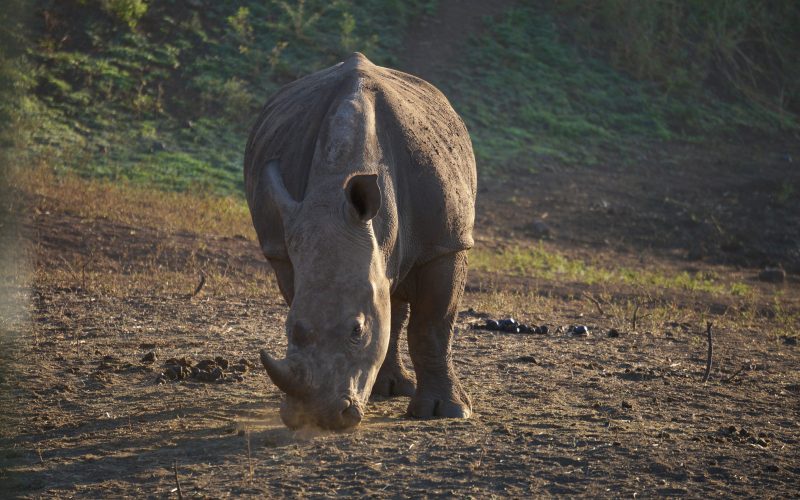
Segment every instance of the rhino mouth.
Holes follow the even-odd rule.
[[[313,391],[309,372],[302,362],[293,356],[282,359],[276,359],[263,349],[260,353],[261,360],[268,375],[278,388],[286,394],[280,413],[284,424],[293,429],[314,426],[329,430],[346,430],[357,426],[364,417],[363,405],[357,397],[347,393],[332,397],[320,396],[317,391]]]
[[[281,418],[286,426],[294,430],[307,427],[315,427],[335,431],[343,431],[354,428],[362,421],[364,413],[363,407],[356,399],[349,396],[343,396],[321,405],[312,405],[291,396],[287,395],[281,406],[280,413]]]

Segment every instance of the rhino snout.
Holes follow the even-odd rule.
[[[359,424],[363,418],[364,412],[361,404],[354,398],[347,396],[336,399],[329,403],[320,405],[309,404],[287,395],[281,407],[280,414],[285,425],[290,428],[295,429],[311,425],[330,430],[341,431],[353,428]]]

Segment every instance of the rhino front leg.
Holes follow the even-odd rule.
[[[377,376],[371,395],[387,397],[398,396],[413,396],[415,389],[415,383],[404,367],[398,347],[400,336],[409,316],[410,307],[408,303],[393,298],[391,304],[391,330],[389,346],[386,357]]]
[[[417,380],[417,389],[406,411],[411,416],[420,418],[435,417],[468,418],[472,412],[470,399],[461,386],[453,367],[451,347],[454,323],[459,303],[463,294],[467,271],[467,261],[466,250],[440,257],[417,270],[411,298],[411,317],[409,327],[409,348]]]

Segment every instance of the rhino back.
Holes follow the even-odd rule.
[[[296,200],[303,200],[313,168],[323,168],[314,154],[322,149],[317,142],[325,140],[327,122],[339,104],[357,92],[369,93],[369,100],[374,103],[374,123],[383,158],[382,172],[384,216],[373,222],[379,242],[386,253],[390,272],[401,278],[413,265],[425,262],[445,253],[471,248],[476,186],[475,164],[470,139],[464,124],[441,93],[427,82],[407,74],[373,65],[363,55],[355,54],[344,62],[296,81],[284,87],[266,103],[252,131],[245,154],[245,182],[247,198],[262,247],[267,257],[286,258],[281,222],[277,210],[262,188],[260,178],[264,166],[271,158],[279,158],[284,181],[289,192]],[[351,165],[355,172],[364,165]]]

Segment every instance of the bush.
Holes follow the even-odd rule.
[[[141,18],[147,12],[148,6],[144,0],[101,0],[101,5],[102,9],[114,17],[128,25],[131,29],[135,28]]]
[[[800,16],[800,3],[794,0],[672,0],[650,1],[628,0],[572,0],[553,3],[554,8],[566,16],[568,33],[585,47],[606,57],[616,67],[627,71],[637,78],[655,81],[668,93],[699,92],[706,86],[725,98],[744,98],[772,112],[797,114],[800,110]]]

